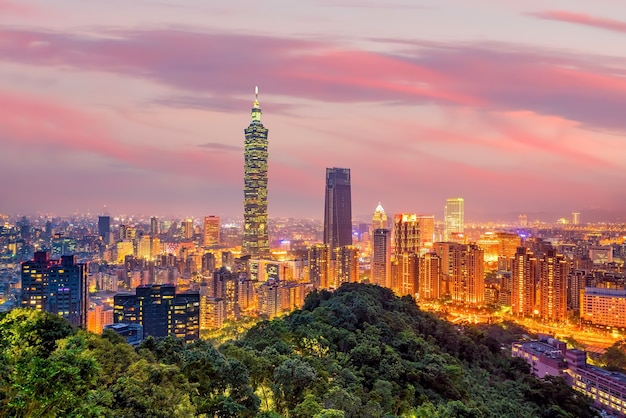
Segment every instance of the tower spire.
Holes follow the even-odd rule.
[[[260,104],[258,98],[258,86],[255,86],[255,99],[253,105],[252,112],[252,120],[255,121],[260,121],[261,119],[261,111]]]

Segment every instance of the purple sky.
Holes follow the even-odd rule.
[[[605,211],[626,217],[626,3],[622,0],[581,1],[321,0],[208,1],[204,0],[0,0],[0,174],[3,186],[0,214],[101,212],[106,204],[109,213],[237,217],[243,212],[243,130],[249,122],[255,84],[259,86],[264,125],[269,129],[269,216],[322,217],[325,167],[351,167],[354,217],[368,218],[380,200],[388,213],[404,211],[432,214],[441,219],[446,197],[465,197],[467,219],[514,218],[519,212],[568,218],[571,212]]]

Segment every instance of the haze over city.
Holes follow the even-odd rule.
[[[0,148],[3,156],[0,173],[5,185],[0,211],[7,213],[83,212],[140,213],[234,216],[242,214],[243,131],[250,121],[255,85],[259,86],[264,125],[269,129],[269,216],[322,217],[325,167],[351,168],[353,217],[370,216],[380,200],[388,213],[409,211],[441,215],[446,197],[464,196],[467,220],[514,219],[522,212],[552,220],[581,211],[584,221],[624,218],[626,153],[624,111],[626,103],[625,61],[622,46],[626,39],[626,16],[624,2],[540,1],[369,1],[331,0],[302,3],[283,0],[210,2],[202,1],[32,1],[0,0]]]

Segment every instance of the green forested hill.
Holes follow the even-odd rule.
[[[323,291],[310,294],[303,309],[280,319],[260,322],[239,340],[224,344],[217,350],[203,340],[189,345],[171,338],[158,341],[149,339],[135,351],[116,335],[107,333],[102,337],[74,329],[62,319],[40,312],[17,310],[0,317],[0,416],[78,416],[175,417],[179,416],[236,417],[394,417],[594,417],[587,399],[579,396],[558,379],[540,380],[530,377],[525,362],[510,358],[497,341],[478,328],[456,329],[451,325],[419,310],[411,298],[397,298],[389,290],[372,285],[346,284],[333,293]]]

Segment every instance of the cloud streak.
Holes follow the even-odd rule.
[[[531,13],[530,15],[541,19],[557,21],[576,24],[621,33],[626,33],[626,21],[597,17],[586,14],[560,10],[553,10]]]

